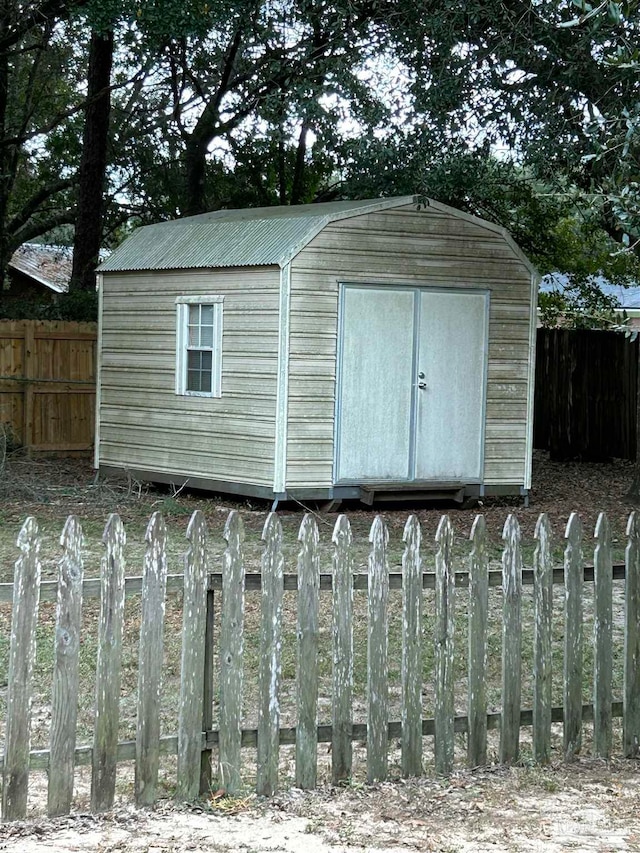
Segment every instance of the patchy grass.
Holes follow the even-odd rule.
[[[127,575],[141,574],[146,526],[152,512],[161,511],[167,520],[169,572],[181,573],[187,525],[193,511],[200,508],[209,523],[210,570],[219,571],[225,544],[222,533],[229,510],[239,509],[246,529],[245,558],[247,571],[259,571],[262,549],[260,538],[269,507],[263,503],[171,490],[159,491],[135,482],[120,484],[96,480],[87,460],[38,460],[15,454],[8,455],[0,482],[0,582],[12,581],[18,531],[26,516],[34,515],[43,533],[42,558],[44,578],[55,578],[61,553],[59,539],[67,514],[74,513],[81,519],[85,540],[85,577],[98,577],[102,552],[101,536],[109,513],[118,511],[127,529]],[[479,508],[487,518],[490,552],[495,569],[500,567],[503,525],[508,512],[516,512],[522,526],[524,563],[531,566],[535,522],[541,512],[548,512],[555,532],[555,560],[561,562],[564,528],[571,510],[580,512],[589,541],[600,509],[607,512],[615,534],[615,559],[623,559],[626,518],[632,507],[624,497],[632,472],[631,464],[591,465],[559,465],[537,456],[531,505],[526,509],[519,500],[494,500]],[[427,570],[433,570],[436,530],[443,511],[450,513],[456,534],[455,548],[459,568],[463,570],[470,546],[468,538],[477,510],[421,506],[381,510],[389,528],[389,562],[391,571],[400,570],[403,548],[402,535],[408,512],[416,512],[423,527],[423,555]],[[40,611],[33,719],[33,748],[47,746],[53,651],[54,604],[43,601]],[[167,600],[162,702],[162,734],[175,733],[180,670],[182,610],[180,594],[170,594]],[[79,708],[79,742],[90,741],[93,724],[93,697],[99,608],[96,599],[84,601]],[[136,597],[127,599],[123,654],[120,739],[134,738],[140,603]],[[246,603],[245,676],[245,726],[256,726],[260,594],[248,592]],[[282,726],[295,724],[296,624],[296,595],[287,591],[284,603]],[[366,718],[366,667],[367,615],[366,594],[354,592],[354,712],[357,722]],[[500,709],[502,597],[498,588],[490,591],[489,683],[488,698],[491,711]],[[390,592],[389,697],[392,718],[399,719],[401,640],[400,592]],[[331,596],[321,595],[320,722],[331,722]],[[456,712],[466,713],[466,590],[457,591]],[[424,715],[433,713],[433,592],[425,592],[423,670]],[[523,708],[532,706],[532,587],[526,587],[523,604]],[[355,572],[366,572],[369,548],[368,535],[375,513],[360,507],[347,508],[355,538]],[[296,572],[299,527],[304,509],[287,508],[279,514],[283,527],[285,571]],[[554,588],[554,704],[562,704],[562,588]],[[0,717],[3,721],[11,606],[0,604]],[[592,587],[585,587],[584,701],[590,701],[592,657],[590,639],[593,618]],[[614,596],[616,644],[615,694],[621,696],[622,583],[617,583]],[[321,534],[323,572],[331,571],[331,535],[336,516],[316,512]],[[457,751],[462,757],[465,739],[460,738]]]

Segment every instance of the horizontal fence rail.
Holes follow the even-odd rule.
[[[42,580],[40,586],[40,601],[55,601],[57,596],[58,581]],[[83,599],[100,598],[100,578],[84,578],[83,583]],[[125,580],[125,597],[139,596],[142,592],[143,576],[127,576]],[[166,583],[166,593],[181,592],[183,588],[184,574],[167,574]],[[245,590],[256,591],[261,589],[261,574],[248,572],[245,576]],[[223,587],[222,572],[209,572],[207,587],[209,591],[221,591]],[[368,575],[356,572],[352,577],[353,591],[368,591]],[[0,583],[0,603],[12,603],[14,584],[9,582]],[[285,592],[298,590],[298,575],[293,573],[283,573],[283,584]],[[467,589],[470,583],[469,573],[465,571],[455,571],[455,586],[459,589]],[[502,585],[502,571],[492,570],[488,572],[488,587],[499,589]],[[424,590],[435,590],[435,572],[423,571],[421,583]],[[402,590],[402,572],[389,572],[389,590]],[[326,573],[320,573],[320,590],[324,592],[333,591],[333,575]],[[625,563],[612,563],[612,580],[625,580]],[[522,569],[522,586],[531,586],[535,583],[533,570]],[[564,584],[564,569],[560,567],[553,567],[553,584]],[[594,567],[586,564],[583,569],[583,580],[588,583],[594,581]]]
[[[264,526],[261,573],[245,571],[245,534],[241,515],[232,511],[225,524],[221,572],[211,571],[206,520],[199,510],[190,519],[183,574],[168,573],[167,536],[163,518],[156,512],[148,523],[142,577],[125,577],[126,535],[118,515],[111,515],[105,529],[100,579],[85,578],[80,521],[72,515],[64,527],[58,581],[41,581],[40,534],[34,518],[27,519],[20,532],[13,584],[0,584],[0,601],[12,602],[4,755],[0,759],[3,779],[2,814],[4,821],[26,817],[29,770],[47,769],[49,780],[48,812],[53,816],[71,811],[75,766],[91,766],[91,808],[95,813],[113,807],[118,763],[135,762],[135,798],[140,805],[156,801],[161,756],[177,755],[175,785],[178,798],[190,800],[216,783],[231,795],[243,787],[242,748],[257,748],[256,791],[270,796],[281,783],[280,746],[295,745],[295,783],[302,788],[316,787],[318,776],[318,744],[331,743],[331,777],[336,784],[353,774],[353,743],[366,743],[366,774],[369,781],[386,779],[392,741],[400,738],[400,766],[404,775],[420,775],[428,764],[424,738],[432,739],[433,767],[438,774],[449,774],[460,759],[456,737],[465,733],[468,766],[486,764],[489,731],[499,732],[498,760],[508,763],[519,759],[522,727],[532,727],[532,757],[541,764],[551,760],[553,724],[563,723],[562,754],[569,760],[582,750],[583,723],[593,723],[592,753],[608,759],[613,751],[613,720],[622,718],[622,754],[637,757],[640,740],[640,530],[635,512],[628,518],[625,564],[612,564],[610,527],[601,513],[596,527],[593,566],[585,565],[586,536],[575,513],[566,527],[563,567],[552,565],[552,533],[546,514],[537,521],[532,569],[523,569],[521,531],[516,517],[510,514],[504,526],[501,571],[491,570],[485,520],[478,515],[471,531],[470,556],[457,556],[451,520],[443,515],[435,538],[435,572],[426,570],[420,524],[412,515],[405,526],[401,572],[389,572],[389,532],[382,517],[375,518],[369,539],[367,573],[354,572],[354,541],[347,516],[339,516],[332,536],[331,572],[320,571],[325,555],[314,516],[305,516],[300,530],[296,573],[286,572],[281,521],[271,512]],[[31,714],[39,604],[45,600],[57,602],[49,749],[31,749]],[[77,744],[76,715],[83,601],[100,597],[96,667],[93,744]],[[178,591],[183,597],[180,685],[174,734],[161,736],[160,715],[167,596]],[[126,596],[141,596],[135,740],[118,740]],[[296,725],[282,725],[283,675],[283,593],[297,590],[296,656],[294,701]],[[488,697],[489,589],[501,592],[501,675],[499,711]],[[552,584],[564,584],[562,703],[552,703]],[[533,586],[533,708],[522,708],[524,585]],[[321,594],[331,594],[332,683],[328,697],[319,692]],[[624,580],[622,696],[613,696],[614,625],[613,580]],[[354,715],[354,672],[356,619],[366,620],[365,722]],[[258,647],[257,725],[247,726],[242,712],[248,640]],[[392,719],[390,622],[400,606],[399,719]],[[259,637],[247,637],[246,594],[259,590]],[[593,584],[593,629],[591,638],[584,636],[585,580]],[[466,697],[462,700],[455,667],[466,656]],[[584,656],[588,645],[593,662],[585,703]],[[368,605],[359,617],[354,608],[354,592],[365,594]],[[330,701],[329,724],[319,724],[321,698]],[[434,716],[423,716],[423,701],[428,681]],[[431,636],[425,628],[427,596],[434,615]],[[426,680],[423,662],[428,651],[433,662]],[[219,713],[216,727],[212,707],[216,700]],[[401,605],[390,593],[402,589]]]

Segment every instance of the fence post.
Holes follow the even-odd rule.
[[[207,549],[207,529],[204,514],[197,509],[191,516],[186,535],[190,543],[184,559],[184,586],[180,699],[178,730],[177,795],[180,800],[193,801],[200,792],[205,649],[207,592],[208,586]]]
[[[109,518],[103,535],[104,553],[101,569],[101,601],[96,674],[96,697],[91,792],[91,811],[98,812],[109,810],[113,804],[115,792],[121,676],[121,653],[125,590],[125,564],[123,552],[126,539],[125,531],[118,514],[112,514]]]
[[[442,515],[436,534],[437,548],[435,562],[435,711],[434,727],[435,731],[435,769],[438,774],[446,775],[452,771],[454,759],[454,640],[455,573],[452,554],[454,537],[452,525],[448,515]]]
[[[638,521],[638,514],[634,511],[629,516],[626,533],[628,538],[625,556],[625,625],[624,670],[623,722],[623,749],[625,757],[636,757],[640,752],[640,525]]]
[[[39,556],[40,538],[35,518],[30,517],[25,520],[18,536],[17,545],[22,553],[15,564],[7,694],[7,714],[2,799],[2,820],[15,820],[26,817],[29,768],[32,677],[36,651],[36,631],[40,588],[41,566]]]
[[[167,568],[166,551],[166,530],[163,518],[159,512],[154,512],[148,524],[145,535],[146,549],[144,558],[139,649],[135,781],[135,796],[138,805],[152,805],[156,799],[159,764],[160,736],[160,694],[163,663],[163,638]]]
[[[582,589],[584,581],[582,550],[582,525],[579,517],[574,511],[568,521],[565,536],[567,540],[564,559],[565,604],[564,682],[564,715],[563,738],[565,758],[571,758],[579,752],[581,747],[582,717],[583,610],[582,603]]]
[[[333,706],[332,725],[332,780],[334,785],[350,777],[352,768],[352,693],[353,671],[353,575],[352,536],[349,521],[346,515],[340,515],[335,524],[332,539],[334,544],[333,567]]]
[[[593,751],[595,756],[607,759],[611,756],[612,742],[612,672],[613,664],[612,641],[612,560],[610,527],[606,514],[600,513],[596,524],[595,533],[596,545],[594,551],[594,595],[595,599],[594,634],[594,687],[593,691],[594,719]]]
[[[371,544],[368,569],[368,649],[367,664],[368,674],[367,697],[367,777],[369,782],[386,780],[387,770],[388,727],[388,672],[387,649],[388,617],[388,599],[389,581],[387,559],[388,530],[382,516],[376,516],[372,525],[369,538]]]
[[[73,793],[79,675],[79,656],[82,607],[83,562],[81,552],[83,537],[81,525],[76,516],[69,516],[65,524],[60,541],[64,551],[59,565],[55,638],[55,658],[52,693],[50,751],[48,790],[48,815],[52,817],[70,813]]]
[[[487,755],[487,708],[485,683],[486,677],[488,603],[488,587],[489,575],[486,548],[486,523],[483,515],[477,515],[472,526],[471,534],[472,548],[469,563],[469,645],[468,649],[469,663],[468,704],[469,723],[468,738],[468,766],[475,767],[486,765]]]
[[[317,784],[317,729],[318,673],[319,601],[320,568],[318,547],[319,539],[317,524],[312,514],[306,514],[302,522],[298,538],[301,544],[298,562],[298,611],[297,712],[296,745],[296,786],[303,789],[313,789]]]
[[[402,561],[402,611],[403,615],[402,640],[402,770],[405,776],[419,776],[422,772],[422,682],[421,659],[422,605],[423,592],[422,583],[422,567],[420,554],[421,532],[419,521],[415,515],[410,515],[406,523],[403,538],[405,545]]]
[[[552,692],[552,624],[553,602],[553,564],[551,550],[551,528],[548,516],[544,513],[538,517],[534,534],[536,541],[533,560],[534,584],[534,676],[533,699],[533,752],[535,761],[542,764],[549,763],[551,755]]]
[[[222,603],[220,637],[219,785],[231,794],[237,792],[241,784],[241,733],[243,689],[244,608],[245,588],[245,575],[243,561],[244,525],[238,512],[232,510],[227,519],[224,531],[227,547],[223,555],[222,574]]]
[[[256,788],[259,795],[270,796],[276,792],[278,784],[279,740],[279,694],[281,670],[283,578],[282,529],[277,513],[271,512],[266,520],[262,537],[265,544],[262,559],[261,635],[259,677],[259,707],[257,757],[257,779]]]
[[[520,541],[521,536],[519,524],[515,515],[511,513],[506,520],[503,531],[504,546],[502,572],[503,603],[502,670],[502,722],[500,744],[500,763],[509,763],[517,760],[519,752],[519,740],[521,705],[521,649],[522,645],[521,630],[522,564]]]

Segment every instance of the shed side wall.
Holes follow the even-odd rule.
[[[177,271],[146,273],[105,273],[103,287],[99,463],[105,465],[271,487],[273,482],[278,330],[279,271],[278,267],[204,271]],[[218,398],[181,396],[175,395],[176,345],[176,300],[177,295],[223,295],[222,396]]]
[[[488,485],[524,485],[526,478],[527,396],[529,377],[529,339],[531,300],[531,273],[502,236],[473,222],[431,209],[398,208],[334,222],[322,231],[292,262],[288,455],[287,489],[331,486],[333,478],[334,407],[339,282],[413,284],[425,287],[480,288],[490,291],[489,340],[484,482]]]

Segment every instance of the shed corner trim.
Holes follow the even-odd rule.
[[[280,280],[278,338],[278,354],[275,433],[274,468],[274,478],[273,491],[277,494],[286,492],[288,399],[289,371],[290,300],[291,282],[291,268],[290,263],[286,263],[281,267]]]

